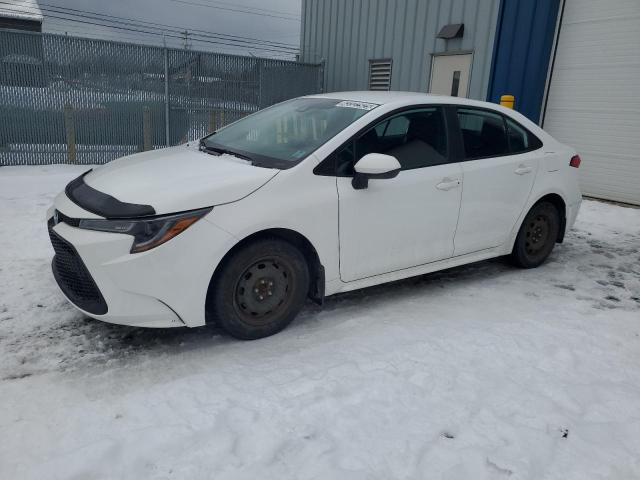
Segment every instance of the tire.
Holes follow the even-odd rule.
[[[522,268],[534,268],[540,265],[545,261],[552,251],[555,245],[560,229],[560,215],[557,208],[551,203],[544,201],[533,206],[526,216],[517,235],[511,255],[511,258],[514,264]]]
[[[245,340],[251,340],[270,336],[284,329],[297,315],[304,305],[309,289],[310,276],[306,260],[302,253],[288,242],[275,238],[268,238],[255,241],[243,247],[226,260],[210,287],[207,303],[207,312],[220,327],[233,337]]]

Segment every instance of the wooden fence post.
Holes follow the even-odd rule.
[[[69,104],[65,104],[64,109],[64,122],[65,132],[67,151],[67,162],[71,164],[76,164],[76,137],[74,117],[74,112],[73,107]]]
[[[143,109],[143,151],[148,151],[152,149],[152,121],[151,112],[148,106],[144,106]]]

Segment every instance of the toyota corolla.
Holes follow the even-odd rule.
[[[484,102],[414,93],[388,92],[348,92],[300,97],[259,111],[196,141],[180,146],[136,154],[93,169],[74,180],[57,197],[48,214],[48,227],[55,254],[52,264],[54,277],[66,298],[86,315],[108,322],[149,327],[199,326],[214,322],[236,338],[251,339],[272,335],[291,323],[308,298],[319,303],[334,294],[508,254],[517,267],[531,268],[542,264],[575,221],[581,200],[576,174],[581,160],[573,149],[558,142],[527,118],[512,110]]]

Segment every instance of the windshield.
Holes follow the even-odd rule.
[[[349,125],[379,105],[369,103],[322,98],[297,98],[265,109],[238,121],[201,140],[200,147],[214,153],[230,153],[252,161],[254,165],[276,168],[288,168],[296,164]]]

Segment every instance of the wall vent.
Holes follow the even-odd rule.
[[[369,90],[382,91],[386,91],[390,90],[391,73],[392,63],[392,59],[378,59],[369,61]]]

